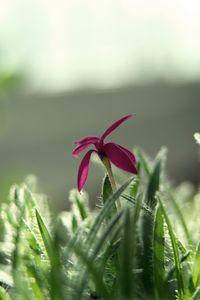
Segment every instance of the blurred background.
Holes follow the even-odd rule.
[[[103,0],[99,1],[79,0],[0,0],[0,188],[1,192],[0,199],[3,200],[11,183],[21,181],[26,174],[32,173],[38,176],[40,189],[48,194],[50,199],[58,209],[66,208],[69,189],[76,186],[76,175],[80,159],[72,158],[73,141],[86,135],[97,135],[118,118],[128,113],[136,113],[135,117],[121,127],[109,138],[127,147],[140,146],[153,158],[163,144],[168,147],[168,171],[174,184],[187,180],[197,183],[199,179],[197,147],[193,139],[194,132],[199,131],[200,93],[200,2],[195,0],[144,1],[140,0]],[[99,195],[102,172],[92,166],[86,187],[91,195]]]

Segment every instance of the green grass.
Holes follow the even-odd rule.
[[[97,205],[95,210],[90,210],[87,192],[80,194],[74,189],[70,192],[69,199],[71,206],[71,212],[63,212],[56,216],[52,216],[45,195],[38,194],[34,177],[29,175],[21,185],[13,185],[10,190],[8,198],[1,204],[0,217],[0,299],[5,300],[11,299],[18,300],[43,300],[50,299],[61,300],[98,299],[129,300],[148,299],[165,300],[178,299],[182,300],[200,299],[200,224],[199,220],[200,210],[199,204],[200,194],[189,188],[187,184],[182,184],[181,188],[173,187],[167,178],[165,171],[166,151],[162,149],[153,162],[141,150],[137,148],[138,166],[139,172],[138,176],[125,179],[125,175],[114,169],[115,176],[118,180],[118,189],[113,195],[108,176],[103,177],[101,199],[93,199]],[[122,205],[121,211],[117,211],[115,204],[119,197]],[[184,187],[186,194],[181,193]]]

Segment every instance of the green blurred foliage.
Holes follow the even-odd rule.
[[[7,202],[1,205],[0,216],[0,279],[1,287],[0,294],[2,300],[13,299],[35,300],[58,299],[88,299],[99,298],[107,300],[112,299],[123,299],[132,300],[137,299],[176,300],[199,299],[200,279],[199,212],[199,194],[191,184],[184,183],[176,188],[172,186],[167,178],[165,169],[166,151],[161,150],[153,161],[142,151],[138,149],[138,175],[133,178],[126,178],[120,171],[115,169],[115,176],[118,180],[119,189],[115,193],[111,193],[111,187],[106,176],[103,181],[102,193],[95,211],[89,208],[88,196],[86,192],[80,194],[75,189],[70,192],[69,199],[71,206],[71,211],[61,213],[56,217],[51,215],[46,196],[37,192],[37,179],[32,175],[27,177],[23,183],[11,187]],[[116,211],[115,202],[120,199],[122,206],[121,210]]]

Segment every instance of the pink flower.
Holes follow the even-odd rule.
[[[82,190],[87,178],[89,170],[89,164],[92,152],[96,152],[102,161],[106,157],[117,167],[128,172],[133,174],[137,174],[136,166],[136,161],[135,157],[132,152],[125,148],[115,143],[110,142],[108,143],[104,143],[105,138],[120,125],[125,121],[133,115],[127,115],[114,122],[100,137],[94,136],[89,136],[75,142],[78,146],[73,150],[72,155],[76,157],[81,152],[93,144],[96,148],[88,151],[83,158],[79,167],[78,174],[78,188],[79,192]]]

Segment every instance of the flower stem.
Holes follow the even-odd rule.
[[[103,163],[107,171],[110,182],[113,192],[115,192],[117,189],[116,183],[114,178],[111,165],[109,159],[106,157],[105,156],[102,160]],[[117,199],[115,203],[116,203],[116,207],[118,211],[122,208],[121,207],[120,199]]]

